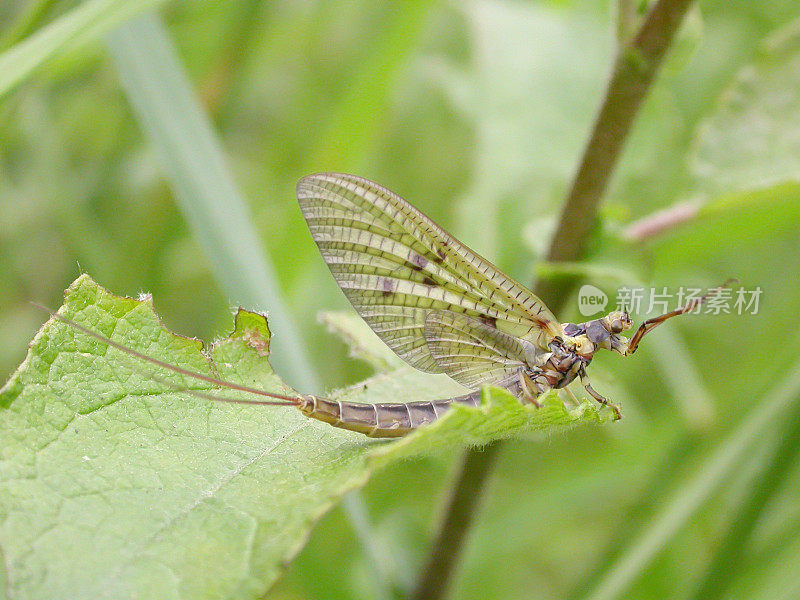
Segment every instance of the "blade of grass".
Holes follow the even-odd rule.
[[[609,544],[590,571],[580,579],[565,600],[577,600],[583,596],[585,590],[595,587],[604,574],[638,535],[644,530],[661,499],[674,486],[676,477],[681,473],[680,469],[687,457],[696,451],[701,437],[691,431],[682,434],[674,440],[650,478],[635,501],[627,508],[621,507],[620,512],[627,515],[615,530],[614,535]]]
[[[757,442],[776,422],[780,422],[788,409],[798,410],[795,402],[800,391],[800,364],[798,362],[773,392],[768,393],[765,398],[739,426],[734,429],[712,454],[691,481],[677,492],[671,501],[653,520],[651,526],[623,553],[619,559],[605,574],[594,589],[588,591],[583,597],[587,600],[609,600],[619,597],[641,573],[666,544],[732,471],[753,443]]]
[[[44,21],[51,9],[59,0],[39,0],[28,6],[18,20],[9,28],[4,33],[0,39],[0,51],[6,50],[23,39],[35,30]]]
[[[731,584],[743,567],[743,558],[746,554],[756,526],[772,498],[779,492],[786,478],[800,458],[800,444],[797,439],[797,432],[800,428],[800,398],[795,398],[795,410],[789,413],[782,427],[779,426],[774,447],[753,477],[747,487],[749,493],[740,506],[735,509],[735,517],[731,522],[730,526],[694,595],[692,600],[713,600],[724,597]]]
[[[270,312],[270,325],[277,334],[270,362],[290,381],[305,391],[319,390],[319,384],[304,351],[301,340],[284,305],[273,269],[263,254],[258,236],[252,226],[246,203],[237,189],[210,124],[192,91],[169,36],[160,20],[154,15],[148,15],[122,27],[108,42],[121,76],[121,80],[140,121],[160,154],[180,206],[208,258],[221,289],[232,298],[246,305],[267,307]],[[356,491],[342,506],[367,557],[375,565],[380,558],[369,538],[370,529],[359,512],[360,497]],[[377,583],[391,596],[393,583],[383,579]]]
[[[124,21],[161,3],[164,0],[140,0],[136,2],[125,0],[89,0],[71,10],[16,45],[12,46],[0,55],[0,97],[5,95],[47,61],[55,57],[61,57],[64,53],[76,50],[96,40]]]
[[[785,563],[787,555],[791,554],[796,555],[792,550],[797,547],[797,540],[800,539],[800,519],[796,518],[786,525],[781,532],[768,541],[762,550],[756,551],[750,551],[747,558],[748,564],[748,571],[757,573],[760,572],[765,572],[776,564]]]
[[[157,15],[146,15],[119,28],[107,40],[124,89],[144,130],[161,158],[165,175],[171,183],[176,199],[204,252],[221,289],[232,302],[252,308],[269,309],[270,325],[275,330],[275,352],[271,353],[275,367],[291,384],[305,391],[319,388],[299,335],[284,304],[273,268],[264,255],[262,245],[252,225],[248,207],[233,179],[218,141],[194,94],[168,34]]]

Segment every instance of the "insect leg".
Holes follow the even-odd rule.
[[[541,408],[542,404],[536,398],[542,393],[528,374],[524,371],[520,369],[519,376],[519,381],[522,391],[522,398],[524,402],[534,404],[537,408]]]
[[[613,410],[615,414],[615,420],[619,420],[622,418],[621,411],[618,405],[612,403],[607,399],[596,391],[591,385],[584,369],[581,368],[580,375],[581,382],[588,393],[597,401],[601,404],[607,406]]]
[[[629,356],[635,352],[643,336],[662,323],[671,318],[677,316],[690,312],[705,301],[708,298],[716,294],[721,290],[737,280],[732,277],[718,287],[711,290],[703,296],[691,300],[684,306],[656,317],[644,321],[632,337],[625,352],[625,356]]]
[[[564,391],[575,404],[576,406],[580,404],[580,402],[571,389],[568,386],[561,389],[565,390]]]

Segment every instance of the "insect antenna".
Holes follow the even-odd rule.
[[[221,387],[269,398],[274,400],[238,399],[218,396],[197,390],[186,389],[171,383],[153,374],[145,374],[150,378],[179,392],[185,392],[205,399],[234,404],[285,406],[297,406],[301,404],[301,399],[294,397],[265,391],[260,389],[238,384],[186,369],[158,359],[128,347],[76,322],[71,319],[37,303],[31,303],[35,306],[49,313],[58,320],[72,328],[96,339],[126,354],[142,361],[171,371],[184,376],[209,383]]]
[[[683,313],[689,312],[702,304],[711,297],[719,294],[722,289],[727,288],[734,284],[739,282],[738,278],[734,277],[729,278],[723,283],[717,287],[710,290],[705,294],[698,298],[694,299],[682,308]]]

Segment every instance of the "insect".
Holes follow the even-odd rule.
[[[621,411],[593,388],[585,370],[599,349],[611,350],[625,357],[634,353],[645,335],[668,319],[691,311],[721,287],[672,311],[644,322],[630,340],[621,334],[633,325],[626,311],[614,311],[601,318],[578,324],[559,322],[539,298],[443,230],[406,201],[384,187],[357,176],[325,172],[304,177],[297,185],[297,198],[312,235],[335,280],[362,318],[395,353],[412,366],[429,373],[443,373],[472,391],[461,396],[429,401],[366,404],[301,394],[295,397],[276,394],[195,373],[153,358],[108,339],[56,313],[55,317],[143,361],[223,387],[248,392],[268,399],[259,400],[227,399],[196,391],[191,393],[205,398],[236,403],[295,406],[309,417],[372,437],[398,437],[436,420],[455,403],[478,407],[481,401],[481,388],[486,383],[507,389],[522,402],[538,405],[537,397],[550,389],[562,389],[578,378],[591,397],[612,409],[619,420]]]

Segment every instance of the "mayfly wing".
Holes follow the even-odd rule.
[[[450,377],[467,388],[476,389],[487,383],[497,384],[508,380],[516,373],[525,367],[525,346],[521,340],[463,314],[437,310],[429,313],[426,319],[425,335],[430,352],[439,367]]]
[[[356,310],[389,347],[409,364],[424,371],[435,373],[444,371],[431,354],[425,335],[426,318],[433,309],[465,314],[513,336],[524,339],[544,349],[553,337],[563,334],[561,326],[544,304],[530,291],[458,241],[396,194],[366,179],[346,174],[324,173],[304,177],[297,185],[298,200],[313,237],[333,275]]]

